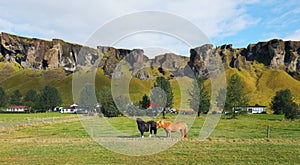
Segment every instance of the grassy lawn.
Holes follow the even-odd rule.
[[[266,115],[246,115],[240,116],[236,119],[227,119],[227,116],[223,116],[215,129],[209,138],[205,140],[198,139],[200,129],[206,116],[202,115],[198,120],[197,118],[189,132],[189,137],[176,143],[175,145],[164,151],[153,155],[145,156],[129,156],[116,153],[108,150],[96,142],[92,140],[78,119],[63,121],[59,121],[22,125],[0,127],[0,156],[1,154],[0,164],[143,164],[247,164],[298,164],[300,159],[300,120],[293,121],[283,120],[283,116],[264,114]],[[150,138],[140,139],[135,120],[124,117],[107,119],[107,121],[117,129],[136,138],[136,142],[144,141]],[[14,114],[19,115],[19,119],[30,118],[30,115],[37,115],[32,118],[55,117],[60,117],[55,113],[48,113],[49,117],[45,114]],[[0,114],[0,119],[7,121],[17,118],[12,114]],[[266,137],[267,126],[271,126],[271,132],[270,139]],[[160,129],[158,135],[165,136],[164,131]],[[174,116],[168,116],[168,120],[174,119]]]

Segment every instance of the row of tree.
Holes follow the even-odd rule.
[[[131,116],[138,115],[157,115],[157,111],[155,109],[157,105],[162,106],[159,108],[163,108],[162,114],[165,115],[165,108],[172,108],[174,103],[173,98],[174,98],[171,86],[169,81],[163,77],[157,77],[155,83],[149,96],[145,94],[139,102],[132,105],[128,105],[121,107],[122,111]],[[227,89],[221,89],[217,98],[217,106],[232,114],[232,118],[236,118],[237,112],[242,108],[248,106],[249,100],[245,92],[245,88],[244,84],[238,75],[234,74],[229,78]],[[287,89],[276,92],[276,94],[272,100],[271,107],[275,114],[284,114],[287,119],[296,119],[299,115],[299,106],[294,101],[290,90]],[[197,110],[197,114],[199,117],[201,113],[208,113],[210,106],[210,96],[207,90],[204,85],[205,80],[201,78],[197,78],[196,82],[194,84],[194,90],[188,91],[191,98],[189,101],[190,107],[195,110]],[[112,117],[122,115],[116,106],[112,97],[111,92],[109,88],[105,88],[99,92],[99,101],[103,105],[102,110],[105,116]],[[150,104],[154,105],[151,110],[149,107]],[[121,98],[116,101],[121,101],[124,99]]]
[[[92,102],[99,102],[101,105],[101,111],[105,117],[114,117],[123,115],[122,111],[127,113],[129,115],[156,115],[158,111],[154,112],[155,108],[161,108],[164,117],[166,108],[172,108],[174,103],[174,97],[171,86],[169,81],[163,77],[157,77],[150,96],[144,95],[139,103],[126,105],[126,98],[118,97],[120,98],[114,100],[111,93],[111,89],[108,87],[104,87],[99,91],[97,93],[97,100]],[[47,85],[40,91],[38,91],[31,89],[23,96],[19,90],[15,90],[11,95],[7,95],[4,90],[0,86],[0,108],[9,105],[25,105],[29,107],[33,110],[47,110],[52,109],[63,102],[57,88]],[[217,98],[217,106],[231,112],[233,119],[237,115],[236,110],[240,107],[247,107],[249,100],[244,90],[245,86],[237,74],[233,74],[229,79],[227,89],[221,89]],[[299,105],[294,102],[292,94],[290,90],[287,89],[278,91],[272,100],[271,107],[275,114],[284,114],[287,119],[294,119],[300,116]],[[204,79],[198,77],[197,80],[194,84],[194,90],[188,92],[191,97],[189,101],[190,107],[197,111],[199,117],[201,113],[205,113],[209,111],[210,103],[210,96],[204,85]],[[86,107],[93,106],[91,101],[88,97],[96,91],[93,86],[86,86],[81,93],[79,104]],[[148,109],[150,104],[161,106],[159,107],[155,107],[150,111],[144,111]],[[121,107],[116,106],[115,101],[118,101]]]
[[[37,91],[33,89],[28,90],[25,94],[26,95],[22,95],[22,94],[18,89],[14,91],[11,95],[7,95],[5,91],[1,86],[0,88],[0,107],[3,107],[11,105],[25,105],[31,108],[32,111],[39,110],[43,111],[52,109],[57,106],[61,104],[62,102],[61,96],[56,88],[52,86],[46,85],[41,91]]]

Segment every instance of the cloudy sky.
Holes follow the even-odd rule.
[[[58,0],[45,1],[35,0],[10,0],[1,2],[0,9],[1,13],[0,18],[0,31],[25,36],[46,39],[58,38],[68,41],[92,46],[104,44],[99,41],[99,43],[88,44],[88,40],[92,37],[95,32],[111,22],[125,15],[146,11],[166,12],[180,17],[190,22],[199,28],[213,45],[218,46],[227,43],[232,43],[234,47],[245,47],[250,43],[254,43],[267,40],[274,38],[280,38],[286,40],[300,40],[300,3],[296,0],[200,0],[187,0],[183,1],[175,0],[153,0],[149,1],[131,0],[122,1],[120,0]],[[182,54],[188,54],[190,48],[196,45],[186,45],[179,39],[171,35],[166,35],[166,33],[148,32],[141,32],[128,34],[117,42],[112,46],[132,49],[133,48],[163,48],[167,50]],[[176,30],[187,31],[185,25],[180,25],[171,27]],[[118,31],[122,31],[122,27],[126,24],[126,20],[116,24]],[[169,22],[161,21],[158,20],[157,25],[162,25]],[[146,17],[139,21],[141,25],[148,18]],[[115,32],[107,30],[107,34]]]

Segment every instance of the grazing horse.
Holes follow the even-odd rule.
[[[188,129],[188,127],[186,123],[182,122],[175,122],[173,123],[169,121],[160,120],[162,121],[158,121],[157,126],[157,128],[164,128],[166,132],[167,137],[171,137],[171,132],[176,132],[180,131],[181,132],[181,136],[182,138],[187,137]]]
[[[144,138],[144,132],[149,132],[149,137],[151,137],[152,133],[152,131],[154,131],[154,135],[156,135],[157,131],[157,123],[153,121],[150,121],[146,122],[139,118],[136,119],[136,120],[138,127],[139,130],[141,134],[141,137]]]

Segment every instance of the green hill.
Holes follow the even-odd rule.
[[[226,70],[227,80],[235,73],[238,74],[244,83],[246,92],[249,98],[249,105],[255,105],[255,104],[267,106],[268,113],[270,111],[270,103],[276,92],[282,89],[290,89],[293,95],[296,102],[300,104],[300,81],[297,81],[284,71],[280,70],[267,69],[261,66],[255,66],[254,64],[255,69],[249,71],[243,69],[239,70],[234,68],[229,68]]]
[[[290,89],[296,102],[300,104],[300,81],[297,81],[284,71],[280,70],[267,69],[261,64],[253,64],[251,69],[239,69],[227,67],[226,72],[227,81],[234,73],[238,74],[244,83],[246,92],[250,99],[249,105],[253,105],[258,104],[267,106],[268,112],[271,112],[269,106],[272,98],[275,94],[276,91],[283,89]],[[61,68],[44,71],[35,71],[31,69],[26,69],[20,68],[16,63],[0,63],[0,86],[3,87],[8,95],[12,94],[14,90],[19,89],[23,95],[30,89],[40,90],[47,84],[56,87],[59,91],[63,100],[63,106],[67,106],[73,103],[72,90],[72,74],[68,74]],[[191,80],[186,77],[181,77],[170,80],[174,95],[174,108],[188,108],[188,89],[191,85]],[[130,81],[129,93],[132,102],[136,102],[140,100],[144,94],[149,95],[151,88],[154,84],[154,80],[141,80],[133,77]],[[104,75],[103,69],[98,69],[95,76],[95,84],[97,89],[99,89],[103,86],[111,86],[111,79]],[[155,68],[150,72],[152,76],[162,76],[155,70],[158,68]],[[210,89],[210,82],[208,79],[205,86]],[[165,74],[169,76],[169,73]]]

